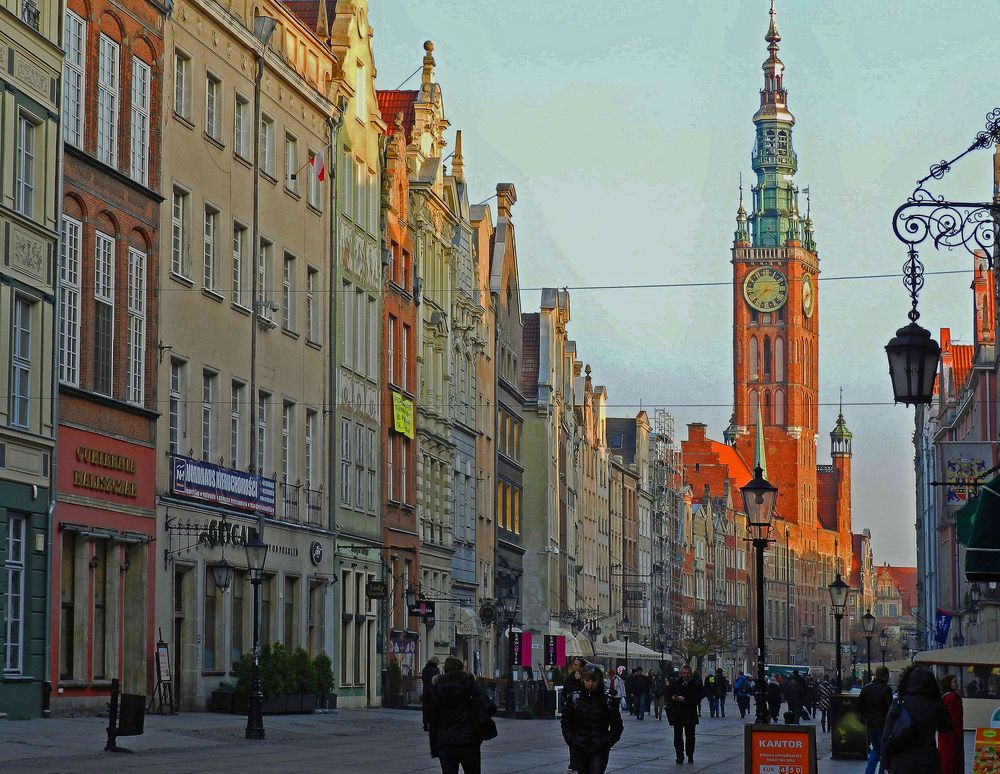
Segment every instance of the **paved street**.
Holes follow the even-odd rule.
[[[265,718],[268,740],[254,744],[242,738],[245,718],[213,714],[185,714],[174,717],[148,716],[144,736],[119,740],[135,754],[114,755],[103,752],[105,721],[99,718],[16,721],[0,723],[0,772],[32,772],[38,774],[132,770],[179,774],[228,771],[281,773],[320,771],[401,774],[438,772],[437,762],[430,758],[418,712],[385,710],[345,711],[332,714]],[[676,770],[722,774],[743,772],[741,719],[703,719],[699,729],[695,766],[676,766],[668,727],[649,718],[641,723],[626,716],[624,737],[612,754],[609,771],[641,774]],[[499,719],[499,737],[484,745],[484,773],[566,772],[567,754],[556,722]],[[859,763],[829,761],[829,736],[820,734],[820,773],[862,771]]]

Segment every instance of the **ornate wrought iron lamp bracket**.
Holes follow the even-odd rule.
[[[989,148],[1000,143],[1000,107],[987,114],[985,129],[977,134],[970,146],[951,160],[943,160],[931,166],[928,175],[917,181],[915,188],[908,200],[897,208],[893,217],[893,229],[897,238],[907,246],[907,259],[903,266],[903,283],[910,295],[912,306],[908,316],[913,323],[920,317],[917,311],[917,297],[924,284],[924,267],[919,258],[917,246],[930,238],[936,249],[962,247],[971,254],[984,253],[991,270],[995,264],[995,252],[998,240],[997,228],[1000,215],[1000,202],[965,202],[949,201],[931,192],[926,186],[929,181],[942,179],[952,168],[954,164],[973,151]]]

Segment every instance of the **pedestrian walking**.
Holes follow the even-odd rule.
[[[938,733],[938,749],[941,765],[942,774],[961,774],[965,771],[964,764],[964,721],[963,702],[956,675],[948,674],[941,678],[940,683],[942,694],[942,700],[949,715],[952,727],[950,731],[946,731]]]
[[[805,693],[804,685],[797,669],[792,672],[791,677],[783,683],[782,688],[783,697],[788,706],[788,710],[792,718],[792,723],[798,724],[802,718]]]
[[[730,684],[722,669],[718,668],[715,675],[715,690],[717,701],[718,716],[725,717],[725,704],[727,695],[730,689]]]
[[[893,699],[892,691],[889,685],[889,672],[886,667],[880,666],[876,669],[874,679],[862,688],[859,699],[858,710],[865,723],[869,750],[865,774],[876,774],[877,766],[880,760],[885,722]]]
[[[432,656],[421,671],[422,691],[421,697],[422,707],[422,711],[423,731],[429,731],[428,712],[428,705],[433,685],[433,680],[440,672],[438,657]]]
[[[693,681],[697,684],[699,691],[699,696],[697,704],[697,713],[699,717],[702,715],[702,702],[705,695],[703,682],[699,671],[693,671]]]
[[[770,677],[766,686],[766,699],[769,714],[772,722],[777,722],[779,715],[782,702],[782,688],[777,675],[772,674]]]
[[[805,680],[805,706],[811,717],[815,719],[817,699],[817,682],[813,674],[808,674]]]
[[[658,672],[653,672],[651,678],[651,687],[650,692],[655,720],[662,720],[663,709],[666,696],[665,692],[667,687],[662,674]]]
[[[718,699],[715,686],[716,676],[714,673],[709,673],[705,679],[704,686],[705,697],[708,699],[711,719],[717,717],[718,713]]]
[[[823,677],[819,682],[817,686],[817,705],[821,715],[821,729],[825,732],[828,730],[827,725],[829,712],[831,705],[831,698],[834,691],[834,687],[829,677],[825,673]]]
[[[639,667],[634,673],[632,684],[632,690],[634,709],[634,714],[638,720],[642,721],[647,712],[650,699],[650,679]]]
[[[745,718],[750,713],[750,701],[753,694],[753,682],[741,669],[733,686],[733,692],[739,708],[741,718]]]
[[[674,730],[674,746],[678,763],[683,763],[685,753],[689,763],[693,763],[693,758],[695,747],[695,730],[698,723],[697,708],[701,700],[703,691],[702,685],[694,677],[689,666],[685,665],[680,670],[679,676],[672,681],[668,689],[669,706],[667,712],[667,718]]]
[[[899,695],[890,708],[884,729],[881,765],[892,774],[941,774],[941,762],[935,739],[936,732],[950,731],[952,727],[951,719],[941,697],[940,689],[934,675],[927,667],[912,665],[905,669],[901,676],[898,691]]]
[[[638,668],[635,668],[625,676],[624,680],[626,701],[629,714],[635,716],[634,686],[635,676]]]
[[[618,697],[605,694],[602,670],[597,665],[588,663],[582,674],[582,688],[573,692],[567,700],[561,719],[561,728],[564,739],[569,748],[571,768],[580,774],[604,774],[607,768],[611,748],[621,739],[623,727]]]
[[[465,670],[464,661],[450,656],[444,661],[444,671],[434,683],[431,693],[429,717],[431,755],[439,760],[443,774],[458,774],[460,766],[464,774],[481,774],[480,745],[484,741],[481,725],[484,719],[496,714],[496,706],[484,691],[477,685],[473,676]]]
[[[563,683],[562,700],[564,704],[570,694],[582,687],[582,672],[587,663],[585,659],[581,657],[574,657],[569,663],[567,670],[567,675]]]
[[[626,708],[624,675],[625,667],[619,666],[616,671],[612,673],[609,683],[610,694],[616,697],[619,701],[621,710]]]

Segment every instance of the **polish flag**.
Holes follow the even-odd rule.
[[[325,180],[326,175],[324,153],[323,151],[318,151],[310,160],[309,164],[313,172],[321,182]]]

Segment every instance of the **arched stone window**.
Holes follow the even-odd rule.
[[[785,403],[783,391],[779,389],[775,391],[773,408],[774,420],[774,424],[779,425],[785,424]]]
[[[763,340],[762,354],[763,364],[763,375],[762,377],[764,381],[770,381],[772,376],[772,350],[770,338],[766,337]]]
[[[749,376],[750,380],[759,380],[759,354],[758,343],[756,337],[751,337],[749,341],[748,364],[749,362]]]
[[[784,380],[785,376],[784,349],[783,339],[780,337],[776,337],[774,345],[774,378],[776,382],[780,382]]]
[[[756,419],[759,405],[757,392],[755,390],[751,390],[749,394],[749,422],[756,423]]]
[[[770,392],[764,391],[763,398],[764,401],[762,409],[763,420],[766,425],[772,423],[771,408],[772,408]]]

